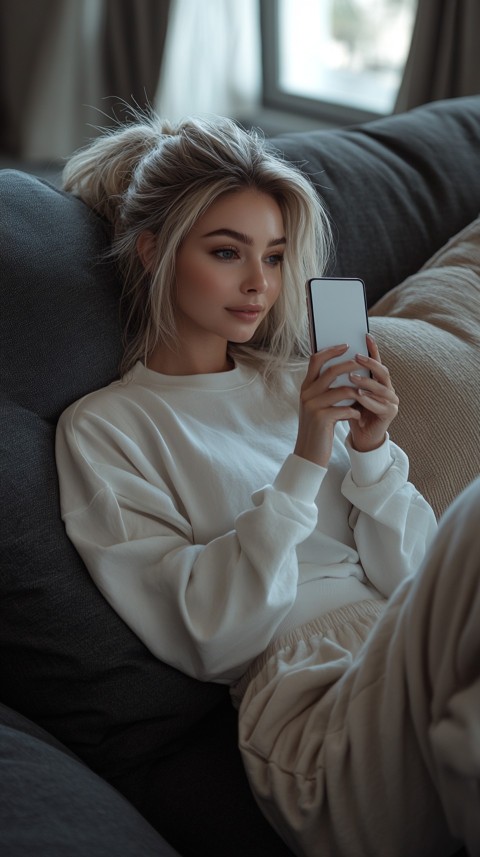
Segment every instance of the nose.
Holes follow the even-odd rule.
[[[250,263],[248,270],[245,274],[242,284],[242,291],[245,293],[251,292],[256,293],[263,293],[268,287],[268,283],[265,274],[264,266],[262,262]]]

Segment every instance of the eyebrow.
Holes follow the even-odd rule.
[[[248,246],[252,246],[254,244],[252,237],[228,228],[221,228],[205,234],[203,237],[223,236],[222,235],[230,237]],[[284,237],[270,240],[267,246],[270,247],[282,245],[286,243],[286,238]]]

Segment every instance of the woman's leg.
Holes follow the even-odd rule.
[[[248,687],[239,711],[240,748],[259,805],[296,853],[313,857],[438,857],[452,853],[462,840],[474,855],[480,851],[480,480],[476,481],[455,503],[441,523],[438,535],[420,572],[397,590],[360,650],[350,641],[351,629],[339,627],[336,638],[320,637],[279,652]]]

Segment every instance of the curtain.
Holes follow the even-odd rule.
[[[169,14],[170,0],[38,0],[0,0],[0,68],[2,75],[2,110],[4,119],[0,136],[1,149],[11,155],[26,160],[58,161],[66,157],[96,134],[98,128],[110,125],[120,100],[143,107],[146,103],[153,104],[158,83]]]
[[[430,101],[480,93],[480,63],[478,57],[478,48],[480,33],[480,0],[419,0],[410,51],[395,106],[395,112],[401,112]]]
[[[51,21],[55,19],[60,9],[59,0],[44,0],[32,3],[27,0],[0,0],[0,71],[1,77],[0,100],[2,119],[0,126],[0,144],[2,151],[15,156],[20,152],[28,99],[27,95],[41,58],[42,46],[38,34],[44,30],[46,39],[51,27]]]
[[[109,0],[105,0],[105,11],[101,44],[101,54],[105,91],[135,103],[142,107],[154,104],[160,73],[169,16],[170,0]]]
[[[261,91],[261,63],[260,30],[258,0],[172,0],[171,20],[155,107],[160,114],[175,122],[189,115],[213,114],[226,115],[240,119],[260,103]]]

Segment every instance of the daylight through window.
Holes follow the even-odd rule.
[[[408,53],[416,10],[417,0],[277,0],[276,18],[277,40],[276,50],[277,82],[278,90],[288,96],[354,107],[374,113],[388,113],[392,111]]]

